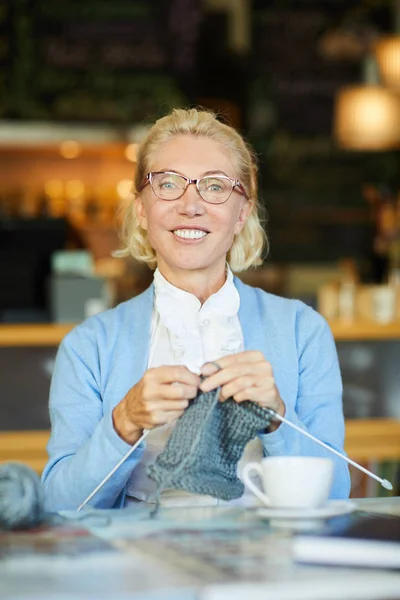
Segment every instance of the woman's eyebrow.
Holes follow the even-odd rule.
[[[230,177],[224,171],[216,169],[206,171],[200,176],[203,177],[211,175],[223,175],[227,177]],[[174,173],[187,177],[185,174],[174,168],[161,168],[154,172],[165,172]]]
[[[227,177],[229,177],[224,171],[220,170],[212,170],[204,172],[203,176],[212,175],[218,174],[223,175]]]
[[[166,172],[167,173],[175,173],[180,175],[184,175],[183,173],[176,169],[172,168],[160,168],[158,169],[153,171],[153,172],[160,173]]]

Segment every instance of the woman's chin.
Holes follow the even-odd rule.
[[[193,271],[193,272],[207,270],[213,267],[203,261],[188,260],[180,261],[170,266],[171,270],[176,272],[180,271],[184,272]]]
[[[157,262],[162,273],[165,270],[175,273],[181,272],[187,275],[190,272],[205,272],[214,278],[220,273],[225,273],[226,265],[226,255],[221,256],[219,252],[215,257],[211,251],[205,252],[202,248],[194,246],[186,246],[180,250],[173,249],[169,252],[157,253]]]
[[[172,261],[170,256],[168,261],[162,261],[162,263],[158,262],[158,265],[162,273],[166,269],[172,273],[180,273],[188,275],[191,272],[204,272],[212,276],[212,272],[217,274],[220,271],[225,272],[225,260],[221,261],[211,262],[204,259],[204,256],[200,257],[190,257],[186,256],[179,259]]]

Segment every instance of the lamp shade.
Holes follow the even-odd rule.
[[[385,85],[395,90],[400,91],[400,35],[392,35],[380,39],[375,46],[375,55],[381,79]]]
[[[336,96],[334,122],[334,134],[338,145],[343,148],[357,150],[383,150],[400,147],[400,98],[390,91],[379,86],[367,85],[359,86],[342,88]]]

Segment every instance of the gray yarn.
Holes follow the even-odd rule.
[[[0,529],[6,530],[19,529],[26,529],[38,525],[44,518],[44,508],[43,494],[41,482],[38,476],[30,467],[18,462],[11,462],[0,465]]]
[[[147,475],[157,483],[156,506],[153,515],[158,511],[160,494],[163,489],[172,488],[182,489],[190,492],[209,495],[225,500],[230,500],[242,496],[245,487],[237,475],[237,466],[247,443],[268,426],[271,419],[269,411],[250,401],[238,403],[231,399],[222,402],[218,402],[219,388],[207,393],[200,392],[177,421],[174,429],[168,440],[164,449],[147,469]]]

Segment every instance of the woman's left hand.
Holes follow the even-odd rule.
[[[248,400],[252,401],[263,407],[271,408],[283,417],[285,413],[285,406],[281,398],[274,379],[271,365],[259,351],[245,351],[218,359],[216,363],[221,367],[219,371],[214,363],[206,363],[200,373],[207,378],[200,384],[200,388],[204,393],[221,386],[220,400],[223,401],[231,397],[238,403]],[[280,425],[274,422],[274,426],[269,428],[270,432]]]

